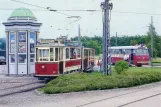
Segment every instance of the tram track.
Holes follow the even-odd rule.
[[[31,91],[37,89],[37,88],[41,88],[45,85],[40,85],[38,86],[33,87],[29,88],[28,88],[21,90],[20,90],[13,92],[5,93],[0,95],[0,99],[2,97],[11,96],[9,95],[19,94],[25,92]]]
[[[151,98],[158,96],[160,96],[161,94],[161,93],[159,93],[146,97],[140,99],[130,102],[124,104],[117,107],[122,107],[135,103],[145,100]]]
[[[34,84],[39,83],[46,83],[44,82],[31,82],[33,83],[29,83],[17,86],[6,88],[4,88],[0,89],[0,91],[4,90],[17,88],[25,86]],[[14,82],[12,83],[16,83],[18,82]],[[20,82],[19,81],[19,83],[20,83]]]
[[[129,92],[122,94],[117,95],[110,97],[102,99],[95,101],[94,101],[84,104],[76,106],[77,107],[81,107],[93,104],[108,100],[110,100],[116,98],[121,97],[132,94],[142,91],[150,90],[151,89],[155,87],[146,88],[145,86],[146,89],[140,89],[136,91]],[[154,97],[161,95],[161,93],[157,93],[143,98],[141,98],[130,102],[117,106],[118,107],[123,107],[127,105],[131,104],[144,100]],[[159,86],[154,86],[157,87],[161,87]]]
[[[15,83],[14,81],[15,85],[16,86],[9,86],[11,87],[7,86],[9,85],[8,82],[2,84],[5,86],[5,84],[8,84],[6,87],[7,88],[4,88],[0,89],[0,97],[3,97],[15,94],[26,92],[34,90],[38,88],[40,88],[44,86],[45,86],[45,82],[43,81],[37,81],[33,82],[28,82],[30,83],[23,82],[25,83],[21,82],[17,82]],[[12,82],[11,85],[13,85]]]

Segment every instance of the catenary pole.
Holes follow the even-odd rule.
[[[116,47],[118,45],[117,42],[117,31],[116,34]]]
[[[103,68],[102,66],[103,70],[103,74],[108,75],[110,73],[108,68],[109,62],[108,64],[109,60],[108,62],[109,50],[109,38],[110,40],[109,33],[110,35],[109,30],[110,32],[109,27],[109,21],[110,23],[109,16],[109,10],[111,9],[112,11],[112,2],[110,5],[109,0],[104,0],[106,1],[101,3],[101,8],[102,8],[104,13],[103,20],[103,45],[102,43],[103,49],[103,59],[102,64]]]
[[[151,16],[151,25],[150,29],[151,35],[151,67],[153,67],[153,35],[154,37],[153,32],[152,30],[154,29],[152,29],[153,25],[153,16]]]

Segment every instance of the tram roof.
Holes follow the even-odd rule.
[[[46,44],[42,44],[44,45],[37,45],[34,47],[65,47],[78,48],[91,49],[95,49],[93,48],[89,48],[81,46],[71,46],[59,45]]]
[[[134,49],[143,48],[147,49],[147,47],[143,46],[144,47],[140,46],[116,46],[112,47],[109,47],[109,49]]]

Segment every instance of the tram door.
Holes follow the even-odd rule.
[[[131,49],[130,60],[130,64],[133,64],[134,62],[134,51],[135,50]]]
[[[88,50],[86,49],[84,49],[84,69],[87,69],[88,67],[88,61],[89,63],[88,58]]]
[[[55,50],[56,54],[60,54],[58,55],[59,59],[59,73],[62,74],[63,74],[64,70],[64,62],[63,58],[64,60],[63,53],[64,55],[63,48],[64,47],[59,47],[61,48],[55,48]]]

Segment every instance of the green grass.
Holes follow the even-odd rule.
[[[132,67],[122,74],[118,75],[113,69],[113,75],[111,76],[104,76],[100,73],[96,73],[96,72],[89,74],[84,73],[74,74],[65,75],[61,76],[50,82],[43,88],[40,90],[47,94],[63,93],[74,92],[85,91],[98,90],[102,90],[118,88],[124,88],[136,86],[150,83],[154,82],[161,81],[161,70],[158,68],[138,68]]]
[[[154,58],[152,62],[155,63],[161,63],[161,58]]]

